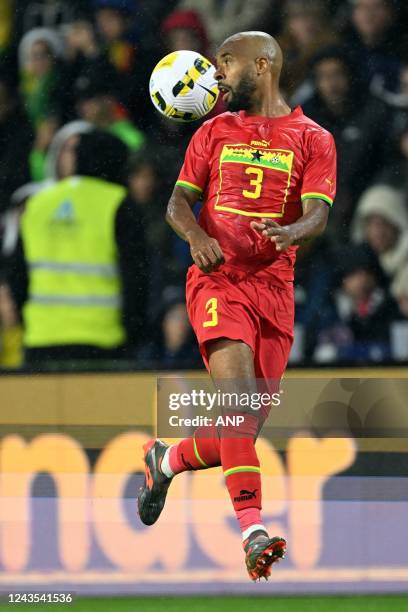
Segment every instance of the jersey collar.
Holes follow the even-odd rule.
[[[246,111],[239,111],[238,115],[244,123],[267,123],[274,124],[287,121],[287,120],[299,117],[303,114],[302,108],[298,105],[290,114],[284,115],[277,117],[271,117],[255,115],[247,115]]]

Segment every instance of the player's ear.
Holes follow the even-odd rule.
[[[257,57],[255,61],[257,73],[259,75],[264,74],[269,71],[269,62],[267,58],[263,57]]]

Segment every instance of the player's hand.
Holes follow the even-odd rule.
[[[196,228],[198,229],[188,235],[191,255],[194,262],[200,270],[206,273],[212,272],[225,262],[224,256],[220,246],[217,240],[207,235],[205,231],[200,228]]]
[[[251,221],[251,228],[259,232],[264,236],[268,238],[275,243],[276,250],[282,252],[286,250],[294,243],[295,239],[290,226],[282,226],[270,219],[262,218],[260,222]]]

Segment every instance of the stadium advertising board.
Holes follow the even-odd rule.
[[[0,586],[18,590],[44,586],[83,593],[244,592],[254,590],[244,571],[239,537],[220,469],[181,474],[172,484],[166,508],[157,524],[147,529],[138,519],[135,499],[143,470],[142,445],[158,427],[156,412],[156,377],[136,374],[118,375],[49,375],[38,377],[1,377],[0,506]],[[383,397],[375,386],[370,402],[376,411],[370,422],[375,435],[356,438],[365,419],[348,408],[348,435],[340,428],[331,436],[328,429],[307,433],[297,414],[291,432],[283,431],[284,415],[274,415],[280,436],[273,436],[274,427],[268,427],[257,445],[263,472],[263,506],[269,532],[282,534],[288,541],[288,557],[272,571],[273,592],[388,591],[408,591],[408,567],[404,534],[408,507],[406,468],[408,461],[408,445],[390,418],[389,436],[378,435]],[[360,381],[350,383],[315,378],[314,384],[296,379],[286,390],[289,395],[303,390],[303,398],[333,398],[333,388],[351,399],[355,394],[362,411]],[[400,387],[381,387],[388,397],[406,388],[404,378]],[[268,592],[271,583],[258,585],[261,593]]]

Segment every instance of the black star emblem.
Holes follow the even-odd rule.
[[[252,159],[251,161],[260,161],[263,154],[258,150],[257,151],[252,153],[253,158]]]

